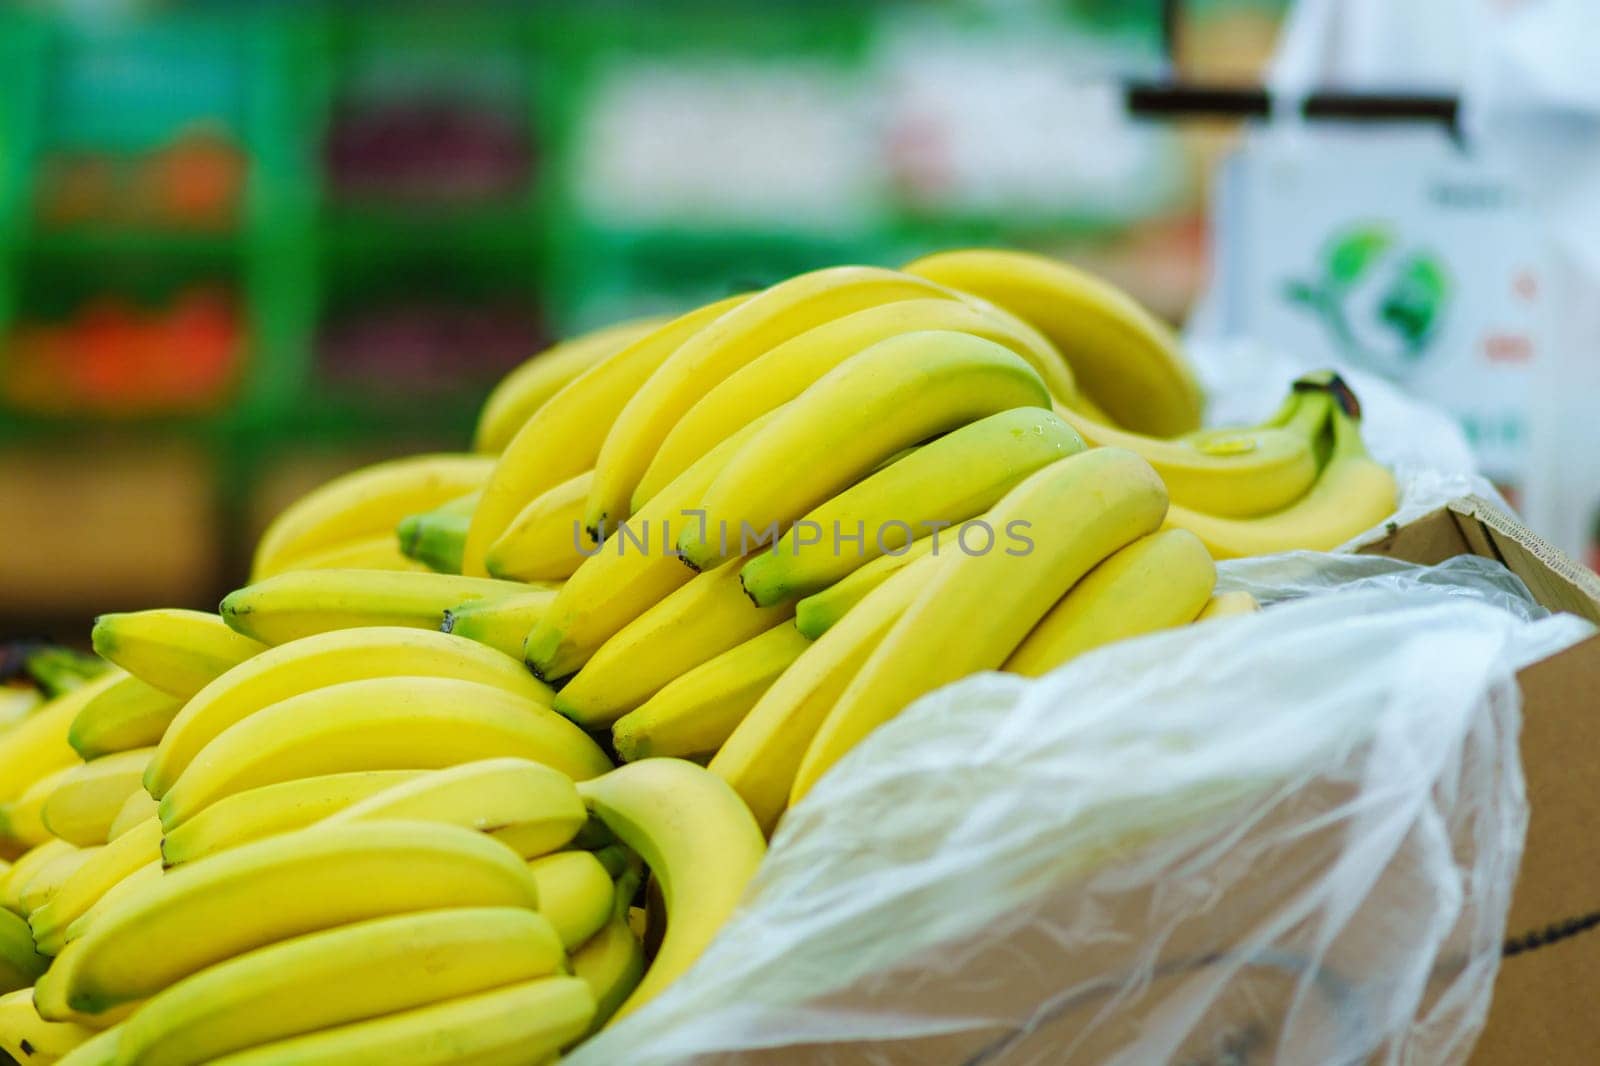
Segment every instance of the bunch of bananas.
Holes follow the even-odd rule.
[[[386,461],[333,481],[291,505],[261,537],[250,581],[214,613],[161,609],[102,616],[92,635],[105,672],[0,724],[0,839],[15,857],[0,883],[0,1044],[22,1063],[544,1062],[651,998],[694,963],[738,901],[781,815],[866,736],[926,692],[981,670],[1037,676],[1111,641],[1257,609],[1247,594],[1214,595],[1216,558],[1337,545],[1393,512],[1395,481],[1363,450],[1356,400],[1332,374],[1297,381],[1278,412],[1254,427],[1200,429],[1200,393],[1170,333],[1118,290],[1057,262],[1011,251],[940,253],[897,270],[850,266],[817,271],[670,318],[626,323],[562,344],[507,377],[485,405],[473,452]]]

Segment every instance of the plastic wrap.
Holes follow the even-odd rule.
[[[576,1051],[572,1064],[858,1063],[1443,1062],[1462,1060],[1485,1016],[1528,815],[1515,741],[1520,727],[1515,668],[1593,630],[1570,616],[1544,617],[1515,579],[1486,565],[1422,568],[1387,560],[1303,556],[1228,566],[1225,580],[1277,603],[1267,611],[1153,635],[1098,650],[1037,681],[983,674],[931,694],[868,738],[787,815],[742,907],[693,970],[657,998]]]

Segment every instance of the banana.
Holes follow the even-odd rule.
[[[765,853],[765,841],[749,810],[725,781],[690,762],[673,759],[649,759],[626,765],[578,786],[587,804],[622,841],[642,857],[662,892],[667,913],[665,936],[644,979],[617,1011],[623,1016],[651,999],[693,965],[735,908]]]
[[[486,568],[493,577],[519,580],[563,580],[572,575],[588,556],[591,544],[582,528],[583,513],[593,479],[593,471],[587,471],[553,487],[534,499],[515,516],[500,537],[489,547],[485,559]]]
[[[156,816],[158,806],[157,801],[141,788],[129,795],[113,820],[107,832],[107,841],[112,842],[148,818]]]
[[[123,1026],[121,1055],[144,1066],[196,1066],[244,1049],[521,983],[562,971],[568,966],[563,947],[550,921],[534,911],[513,907],[461,907],[369,920],[292,939],[219,964],[176,983],[154,997]]]
[[[1121,426],[1158,437],[1176,436],[1200,427],[1204,396],[1171,331],[1119,289],[1064,263],[1043,257],[1012,251],[973,249],[939,253],[909,263],[904,270],[990,301],[1034,326],[1054,344],[1071,368],[1082,393]]]
[[[757,604],[768,605],[799,598],[827,588],[877,557],[982,514],[1028,475],[1051,463],[1084,450],[1084,440],[1065,421],[1045,409],[1019,406],[962,426],[872,474],[806,514],[771,549],[756,556],[741,571],[742,586]],[[942,547],[957,552],[967,534],[952,527]],[[845,537],[851,538],[853,547],[847,551]]]
[[[160,878],[164,872],[163,864],[158,859],[136,870],[111,887],[81,915],[66,928],[62,942],[63,946],[83,936],[93,923],[125,901],[136,897],[148,883]],[[90,1019],[97,1023],[102,1019]]]
[[[0,993],[8,993],[20,988],[30,988],[48,966],[50,960],[37,951],[27,922],[10,911],[0,909]]]
[[[62,853],[40,866],[21,888],[19,899],[19,914],[30,919],[35,912],[46,905],[58,893],[65,882],[99,853],[103,846],[76,848]]]
[[[96,619],[91,635],[96,652],[148,684],[180,700],[186,700],[219,675],[265,649],[263,645],[229,628],[219,615],[183,609],[156,609],[136,612],[102,615]]]
[[[47,702],[21,722],[0,736],[0,802],[15,800],[42,778],[56,771],[76,765],[81,761],[67,740],[72,724],[83,707],[101,692],[124,676],[121,671],[113,670]]]
[[[361,771],[300,778],[237,793],[213,804],[166,834],[162,842],[162,855],[166,866],[178,866],[260,839],[311,825],[359,801],[422,775],[422,771],[395,770],[391,771]]]
[[[427,510],[482,487],[495,465],[493,457],[456,454],[427,454],[378,463],[336,478],[290,504],[268,527],[258,542],[251,570],[252,581],[259,581],[290,568],[302,557],[333,546],[380,535],[391,535],[399,522],[408,515]]]
[[[1247,519],[1229,519],[1174,506],[1167,516],[1168,525],[1196,533],[1217,560],[1301,550],[1329,551],[1387,519],[1398,507],[1398,489],[1393,475],[1366,452],[1356,418],[1336,406],[1332,411],[1333,451],[1310,491],[1297,502],[1275,513]]]
[[[400,627],[362,627],[330,631],[280,645],[227,673],[196,695],[175,717],[159,745],[144,778],[145,788],[154,796],[161,799],[198,753],[227,729],[274,703],[320,688],[344,682],[394,676],[433,676],[494,685],[529,700],[547,704],[554,696],[549,688],[530,676],[519,661],[459,636]]]
[[[1139,456],[1121,449],[1096,448],[1045,467],[1017,486],[990,511],[994,528],[1010,535],[1027,528],[1028,548],[997,546],[987,553],[946,555],[916,599],[887,633],[840,696],[807,751],[790,793],[792,807],[834,763],[869,733],[923,694],[973,673],[1000,667],[1052,605],[1093,567],[1121,547],[1159,528],[1168,506],[1167,494],[1156,472]]]
[[[538,354],[510,372],[495,386],[481,409],[474,436],[474,450],[481,454],[494,454],[502,451],[525,422],[570,382],[593,366],[665,325],[670,319],[659,316],[627,320],[562,341]]]
[[[101,675],[106,666],[100,658],[71,649],[52,645],[33,646],[24,644],[20,661],[21,671],[34,683],[47,699],[54,699]]]
[[[96,1030],[80,1024],[47,1022],[40,1017],[33,1003],[33,990],[30,986],[0,995],[0,1049],[20,1066],[49,1066],[97,1035]]]
[[[733,309],[686,341],[646,380],[617,417],[595,462],[595,477],[583,520],[595,541],[629,515],[633,495],[652,458],[675,423],[715,385],[768,350],[820,324],[866,308],[902,300],[941,296],[956,300],[955,294],[921,279],[881,268],[846,266],[808,272],[774,285]]]
[[[21,901],[23,893],[34,876],[61,856],[75,853],[80,850],[60,839],[53,839],[38,845],[19,856],[0,881],[0,906],[16,914],[26,916]]]
[[[749,421],[795,398],[814,381],[846,359],[880,341],[908,332],[943,330],[967,333],[1004,345],[1031,364],[1059,402],[1070,402],[1077,395],[1069,371],[1048,341],[1021,320],[980,301],[929,297],[898,301],[864,309],[824,323],[774,347],[714,386],[674,425],[653,458],[631,501],[634,511],[703,454]]]
[[[129,797],[142,787],[142,777],[154,749],[142,748],[105,757],[72,769],[58,784],[42,808],[41,815],[44,826],[55,835],[81,847],[88,847],[106,842],[112,823]]]
[[[454,499],[428,511],[406,516],[397,525],[398,548],[405,557],[420,563],[431,571],[460,575],[462,555],[471,518],[481,497],[481,490]]]
[[[792,604],[761,608],[752,605],[740,585],[739,571],[744,562],[738,559],[694,577],[689,583],[662,599],[605,642],[557,695],[553,707],[587,729],[603,728],[637,707],[685,672],[792,617]]]
[[[703,496],[702,519],[681,534],[677,545],[690,565],[701,570],[730,555],[729,541],[744,541],[746,530],[765,531],[788,525],[867,475],[883,460],[900,449],[1013,407],[1049,408],[1050,396],[1036,371],[1010,351],[989,341],[962,333],[933,331],[893,336],[847,359],[783,408],[737,453]]]
[[[275,570],[276,574],[297,571],[339,569],[355,569],[410,572],[427,572],[431,568],[405,554],[392,531],[339,543],[301,556]]]
[[[654,756],[693,758],[716,752],[762,695],[811,643],[786,621],[694,667],[664,686],[652,697],[614,723],[611,740],[620,760],[631,762]]]
[[[497,600],[479,601],[458,606],[446,611],[440,627],[442,631],[483,645],[521,660],[527,635],[551,607],[558,593],[547,589],[535,589],[526,593]]]
[[[98,1032],[74,1048],[58,1060],[57,1066],[118,1066],[122,1026],[118,1025]]]
[[[367,570],[288,571],[236,590],[223,599],[220,609],[223,620],[237,631],[271,646],[339,629],[376,626],[403,626],[436,631],[446,610],[465,603],[529,592],[527,584],[445,574]]]
[[[43,807],[61,783],[76,770],[81,768],[81,764],[51,772],[31,785],[14,801],[0,805],[0,836],[24,848],[32,848],[53,838],[54,834],[45,826],[43,819]]]
[[[812,641],[818,639],[872,591],[893,575],[918,560],[934,553],[936,546],[940,553],[960,550],[953,540],[953,533],[942,536],[935,534],[920,538],[895,553],[879,556],[830,586],[800,600],[796,605],[795,625],[798,632]]]
[[[946,557],[929,555],[902,568],[864,596],[859,604],[818,638],[767,690],[711,760],[707,769],[727,782],[744,800],[763,832],[770,836],[788,803],[790,790],[807,749],[836,700],[884,636]]]
[[[385,677],[339,683],[283,700],[252,715],[218,736],[197,755],[162,798],[160,814],[169,832],[220,798],[253,788],[298,778],[362,770],[437,769],[501,755],[528,758],[579,779],[605,772],[611,765],[599,747],[580,728],[536,701],[494,685],[439,677]]]
[[[217,1059],[215,1066],[388,1066],[402,1062],[410,1066],[443,1066],[466,1063],[476,1066],[520,1066],[553,1062],[556,1053],[587,1031],[596,1006],[586,983],[574,977],[550,976],[353,1024],[327,1029]]]
[[[566,677],[582,667],[601,645],[667,595],[687,584],[693,575],[675,554],[676,536],[692,518],[684,512],[699,505],[701,497],[726,464],[776,413],[762,416],[720,444],[661,492],[595,551],[565,583],[548,609],[526,636],[525,656],[528,666],[541,677],[552,680]]]
[[[103,756],[156,745],[184,702],[128,674],[120,678],[85,704],[73,721],[67,739],[83,760],[94,760]]]
[[[1199,539],[1183,530],[1169,529],[1138,539],[1105,559],[1073,586],[1040,621],[1005,662],[1004,671],[1037,678],[1095,647],[1191,622],[1210,597],[1216,578],[1215,565]]]
[[[569,951],[579,947],[602,929],[613,916],[616,892],[610,874],[593,852],[573,850],[551,854],[532,860],[528,865],[538,887],[539,909],[555,929],[564,947]]]
[[[356,802],[324,819],[327,824],[361,820],[392,819],[445,822],[489,833],[504,843],[512,842],[524,857],[540,856],[567,845],[587,821],[587,811],[570,778],[550,767],[521,758],[488,759],[423,774]]]
[[[93,856],[64,881],[50,900],[29,915],[29,922],[40,951],[53,957],[64,945],[68,928],[119,883],[148,865],[160,862],[162,830],[158,819],[151,817],[134,830],[95,850]]]
[[[65,949],[34,990],[41,1016],[51,1020],[71,1011],[94,1015],[159,992],[192,974],[256,948],[367,919],[454,907],[537,907],[536,887],[524,863],[507,849],[471,831],[448,825],[404,822],[375,822],[313,827],[245,845],[155,881],[105,915]]]
[[[621,1004],[634,992],[645,971],[644,950],[639,938],[629,926],[626,915],[622,913],[610,919],[602,929],[571,955],[571,964],[574,975],[588,984],[596,1002],[595,1017],[585,1037],[603,1028]]]
[[[30,684],[14,682],[0,682],[0,734],[24,720],[44,703],[45,698],[41,690]]]
[[[1254,613],[1261,611],[1261,605],[1251,593],[1242,590],[1220,593],[1212,596],[1194,619],[1195,623]]]
[[[592,468],[613,422],[645,380],[687,339],[747,298],[736,296],[694,310],[667,323],[601,361],[573,380],[525,421],[505,447],[486,485],[469,530],[463,554],[463,574],[483,575],[485,553],[527,503],[557,485]]]

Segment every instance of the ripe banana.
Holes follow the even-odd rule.
[[[1070,401],[1077,395],[1069,372],[1049,342],[1019,319],[981,301],[929,297],[897,301],[861,310],[819,325],[767,351],[710,389],[672,428],[652,460],[631,501],[634,512],[699,457],[751,420],[788,402],[844,360],[878,342],[910,331],[945,330],[972,334],[1007,347],[1035,367],[1057,401]]]
[[[41,690],[30,684],[18,682],[0,682],[0,735],[23,720],[44,703],[45,698]]]
[[[723,442],[677,478],[598,548],[561,588],[553,603],[526,636],[525,662],[538,676],[553,680],[569,676],[585,664],[598,647],[663,598],[688,583],[693,574],[676,555],[677,534],[694,519],[685,511],[697,507],[704,493],[731,458],[776,415],[775,411],[758,419]]]
[[[56,1066],[118,1066],[121,1030],[121,1026],[117,1025],[97,1032],[57,1061]]]
[[[485,560],[487,571],[494,577],[518,580],[563,580],[571,576],[589,555],[591,543],[582,527],[583,513],[593,479],[593,471],[587,471],[551,488],[534,499],[515,516],[502,534],[488,549]]]
[[[1007,409],[1022,407],[1049,408],[1051,398],[1036,371],[1006,348],[967,334],[932,331],[899,335],[864,350],[830,371],[784,408],[738,452],[703,496],[703,519],[680,534],[678,545],[690,565],[702,570],[733,553],[726,542],[743,540],[745,530],[763,531],[790,524],[870,473],[879,463],[898,450]]]
[[[526,504],[553,487],[592,468],[613,422],[645,380],[689,337],[747,298],[736,296],[696,309],[667,323],[583,372],[529,418],[508,442],[487,483],[469,529],[463,555],[463,574],[485,575],[484,554]]]
[[[443,632],[484,645],[521,661],[527,635],[551,607],[557,595],[553,590],[535,589],[526,593],[498,600],[476,601],[447,610],[440,627]]]
[[[880,268],[845,266],[804,273],[766,289],[727,313],[685,342],[642,384],[615,421],[594,464],[595,477],[583,521],[596,542],[604,539],[599,531],[610,529],[630,514],[633,494],[657,450],[678,420],[715,385],[768,350],[820,324],[866,308],[902,300],[932,297],[956,298],[954,294],[918,278]]]
[[[94,760],[106,755],[152,746],[157,743],[184,702],[127,674],[98,694],[86,704],[74,719],[68,735],[68,741],[84,760]]]
[[[864,596],[858,605],[818,638],[766,691],[708,764],[709,770],[727,782],[742,797],[763,832],[770,836],[787,806],[793,781],[810,744],[836,700],[884,636],[947,557],[929,555],[902,568]]]
[[[533,859],[528,865],[538,887],[539,909],[555,929],[563,946],[569,951],[577,948],[601,930],[613,916],[616,892],[611,876],[594,853],[573,849]]]
[[[96,619],[92,633],[94,651],[146,683],[178,699],[187,700],[217,676],[265,649],[263,645],[231,629],[217,614],[179,609],[157,609],[126,613],[102,615]]]
[[[556,1053],[585,1032],[596,1008],[587,984],[575,977],[552,976],[349,1025],[330,1028],[285,1041],[265,1045],[216,1060],[216,1066],[388,1066],[402,1062],[410,1066],[452,1066],[463,1062],[479,1066],[514,1066],[554,1062]]]
[[[0,801],[14,800],[36,782],[55,771],[75,765],[80,761],[68,741],[71,726],[78,713],[93,698],[124,676],[120,671],[113,670],[45,703],[23,721],[0,736]]]
[[[311,825],[359,801],[422,775],[422,771],[396,770],[348,772],[295,779],[234,794],[216,802],[165,835],[161,853],[166,866],[178,866],[260,839]]]
[[[410,515],[400,521],[397,527],[398,547],[404,556],[437,573],[460,574],[465,540],[472,516],[481,497],[481,490],[454,499],[428,511]]]
[[[81,847],[88,847],[106,842],[111,825],[129,796],[141,788],[143,775],[154,749],[143,748],[108,756],[72,769],[60,781],[42,808],[41,815],[44,825],[53,834]]]
[[[481,409],[474,436],[474,450],[481,454],[494,454],[502,451],[526,421],[569,383],[593,366],[665,325],[670,319],[660,316],[623,321],[560,342],[538,354],[510,372],[495,386]]]
[[[344,543],[380,535],[392,535],[397,524],[408,515],[427,510],[481,487],[494,467],[493,457],[456,454],[428,454],[378,463],[334,479],[300,498],[271,522],[258,543],[250,575],[255,582],[292,567],[299,558]]]
[[[583,826],[588,814],[570,778],[548,766],[518,758],[497,758],[478,761],[419,775],[352,804],[324,819],[327,824],[363,820],[392,819],[443,822],[489,833],[504,842],[513,841],[524,857],[540,856],[567,845]]]
[[[63,945],[82,937],[95,922],[128,899],[133,899],[147,884],[160,878],[164,872],[163,864],[157,860],[149,863],[128,875],[111,887],[79,917],[68,926],[63,937]],[[97,1025],[106,1019],[92,1019]]]
[[[171,831],[217,800],[249,789],[303,777],[362,770],[435,769],[502,755],[529,758],[579,779],[605,772],[611,765],[596,743],[574,724],[535,701],[495,685],[438,677],[384,677],[333,684],[275,703],[226,730],[200,752],[161,799],[161,818]]]
[[[790,805],[797,803],[832,765],[874,729],[922,695],[975,672],[999,668],[1050,607],[1102,559],[1161,525],[1169,500],[1157,473],[1139,456],[1121,449],[1097,448],[1049,465],[1022,482],[990,511],[994,528],[1012,533],[1015,523],[1027,523],[1028,548],[998,547],[986,553],[946,555],[917,598],[886,635],[839,698],[809,747],[791,790]],[[975,617],[986,619],[982,627],[970,624]]]
[[[1333,449],[1314,485],[1300,500],[1275,513],[1247,519],[1229,519],[1174,506],[1168,514],[1167,525],[1188,530],[1199,536],[1215,559],[1239,558],[1299,549],[1329,551],[1386,520],[1398,507],[1398,489],[1392,473],[1369,456],[1361,438],[1358,421],[1337,406],[1332,409]]]
[[[760,608],[751,605],[740,584],[739,571],[744,562],[737,559],[718,568],[695,576],[690,582],[659,601],[605,642],[556,696],[553,707],[587,729],[603,728],[638,706],[691,669],[792,617],[792,604]]]
[[[602,1029],[618,1008],[636,989],[645,971],[644,950],[639,938],[629,927],[624,907],[602,929],[571,955],[572,974],[588,983],[596,1003],[595,1017],[585,1037]]]
[[[524,698],[547,704],[554,697],[549,688],[527,674],[519,661],[457,635],[395,627],[361,627],[328,632],[283,644],[230,671],[196,695],[173,720],[151,760],[143,784],[159,800],[200,751],[224,731],[270,705],[305,692],[343,682],[394,676],[429,676],[492,684]]]
[[[794,599],[828,588],[871,560],[980,515],[1035,470],[1085,449],[1084,441],[1072,427],[1049,411],[1020,406],[962,426],[869,476],[808,513],[769,550],[754,557],[741,572],[742,585],[756,604],[768,605]],[[941,548],[959,551],[968,534],[956,528],[949,528]],[[843,537],[855,538],[847,550]]]
[[[565,950],[548,920],[536,912],[514,907],[464,907],[375,919],[298,937],[230,960],[180,981],[151,999],[123,1028],[121,1055],[144,1066],[198,1066],[236,1051],[524,982],[566,969]]]
[[[1196,623],[1235,616],[1255,613],[1261,610],[1261,605],[1251,593],[1244,591],[1230,591],[1212,596],[1194,619]]]
[[[113,820],[107,833],[107,842],[115,840],[147,819],[157,816],[157,801],[141,788],[129,795]]]
[[[30,1066],[54,1063],[97,1035],[96,1030],[77,1023],[55,1023],[42,1020],[34,1006],[32,987],[26,987],[0,995],[0,1049],[20,1066]]]
[[[626,765],[578,786],[587,804],[622,841],[642,857],[663,894],[667,915],[665,936],[645,977],[617,1012],[619,1016],[638,1008],[674,981],[696,961],[735,908],[766,851],[764,837],[739,796],[724,781],[691,762],[673,759],[649,759]]]
[[[277,569],[276,573],[295,571],[341,569],[354,569],[409,572],[427,572],[430,568],[421,562],[407,556],[392,531],[341,543],[301,556]]]
[[[32,784],[14,801],[0,805],[0,838],[20,847],[31,848],[50,840],[54,836],[43,822],[43,807],[61,783],[70,775],[81,768],[81,764],[53,771]]]
[[[1171,331],[1119,289],[1064,263],[1036,255],[1000,250],[971,249],[938,253],[910,263],[903,269],[990,301],[1032,324],[1054,344],[1072,370],[1079,389],[1121,426],[1158,437],[1173,436],[1199,428],[1204,396]]]
[[[162,832],[160,821],[153,817],[115,841],[95,850],[93,856],[65,880],[49,902],[35,910],[28,918],[40,952],[53,956],[63,948],[68,928],[117,884],[150,864],[160,861]]]
[[[704,662],[670,682],[648,700],[613,724],[612,743],[620,759],[629,762],[656,756],[695,758],[715,753],[767,689],[810,644],[791,623],[784,622]]]
[[[1037,678],[1087,651],[1120,640],[1190,623],[1210,597],[1216,578],[1215,564],[1198,538],[1184,530],[1167,529],[1142,538],[1111,554],[1073,586],[1036,625],[1003,665],[1005,671]]]
[[[23,893],[35,875],[62,856],[75,853],[80,850],[60,839],[52,839],[25,852],[15,860],[0,882],[0,907],[20,915],[26,915],[21,901]]]
[[[430,823],[374,822],[310,828],[245,845],[152,883],[95,922],[83,937],[69,944],[34,990],[41,1016],[51,1020],[73,1011],[95,1015],[164,990],[185,977],[243,953],[292,938],[372,918],[452,907],[537,907],[536,887],[524,863],[507,849],[467,829]]]
[[[92,859],[104,846],[76,848],[58,855],[40,866],[21,888],[19,899],[19,913],[28,918],[50,901],[68,879]]]
[[[920,538],[894,554],[879,556],[830,586],[799,601],[796,605],[796,630],[809,639],[816,640],[872,591],[897,572],[924,557],[933,554],[936,545],[940,553],[960,550],[950,532],[941,536],[936,534]]]
[[[48,966],[50,960],[37,951],[27,922],[9,910],[0,910],[0,993],[9,993],[20,988],[30,988]],[[0,1013],[0,1038],[3,1038],[4,1018]]]
[[[315,634],[356,627],[399,626],[437,630],[446,610],[465,603],[529,592],[527,584],[455,575],[364,570],[328,570],[312,572],[290,571],[231,592],[221,603],[221,615],[229,626],[268,645],[277,645]]]

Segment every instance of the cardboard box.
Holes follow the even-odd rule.
[[[1600,1063],[1600,1026],[1589,1002],[1600,982],[1600,759],[1600,635],[1524,669],[1519,675],[1524,698],[1521,749],[1531,817],[1522,865],[1507,926],[1508,940],[1489,1021],[1470,1061],[1479,1066]],[[1363,550],[1427,564],[1466,553],[1497,559],[1522,578],[1539,602],[1552,610],[1570,612],[1600,624],[1600,577],[1572,561],[1485,499],[1468,496],[1399,529]]]

